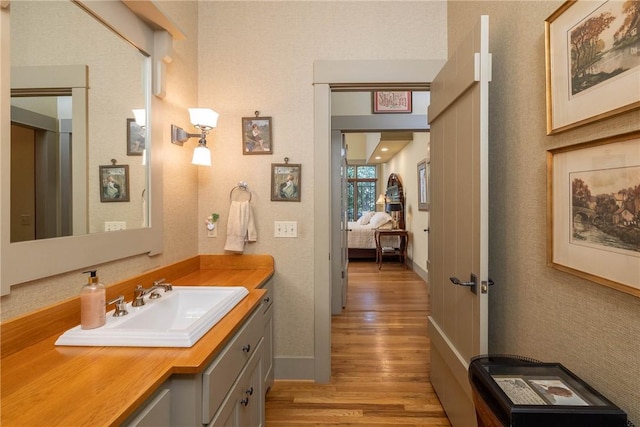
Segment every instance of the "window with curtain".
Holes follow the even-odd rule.
[[[356,165],[347,167],[347,205],[348,221],[355,221],[360,217],[363,212],[376,210],[377,190],[377,166],[363,165]]]

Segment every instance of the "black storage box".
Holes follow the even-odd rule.
[[[472,360],[469,369],[469,378],[474,392],[479,394],[491,413],[505,426],[520,427],[567,427],[571,426],[590,427],[627,427],[627,414],[559,363],[543,363],[515,356],[480,356]]]

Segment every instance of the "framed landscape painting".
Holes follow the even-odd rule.
[[[548,263],[553,267],[636,296],[640,296],[640,130],[630,133],[548,151]]]
[[[552,134],[635,109],[640,108],[640,35],[637,25],[638,15],[637,2],[620,0],[574,0],[566,2],[545,21],[547,105],[547,133]]]

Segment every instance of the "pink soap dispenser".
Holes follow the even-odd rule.
[[[82,287],[80,295],[81,309],[81,329],[92,329],[100,327],[104,325],[106,320],[106,297],[105,286],[99,282],[96,274],[96,270],[82,272],[90,274],[87,284]]]

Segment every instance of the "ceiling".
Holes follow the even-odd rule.
[[[409,143],[413,140],[413,132],[401,131],[389,131],[391,132],[373,133],[350,133],[346,134],[348,148],[347,153],[347,160],[349,164],[379,164],[386,163],[405,147]]]
[[[413,132],[382,132],[380,135],[380,140],[379,142],[370,156],[367,160],[367,163],[372,164],[376,164],[385,163],[395,156],[399,152],[409,143],[413,140]]]

